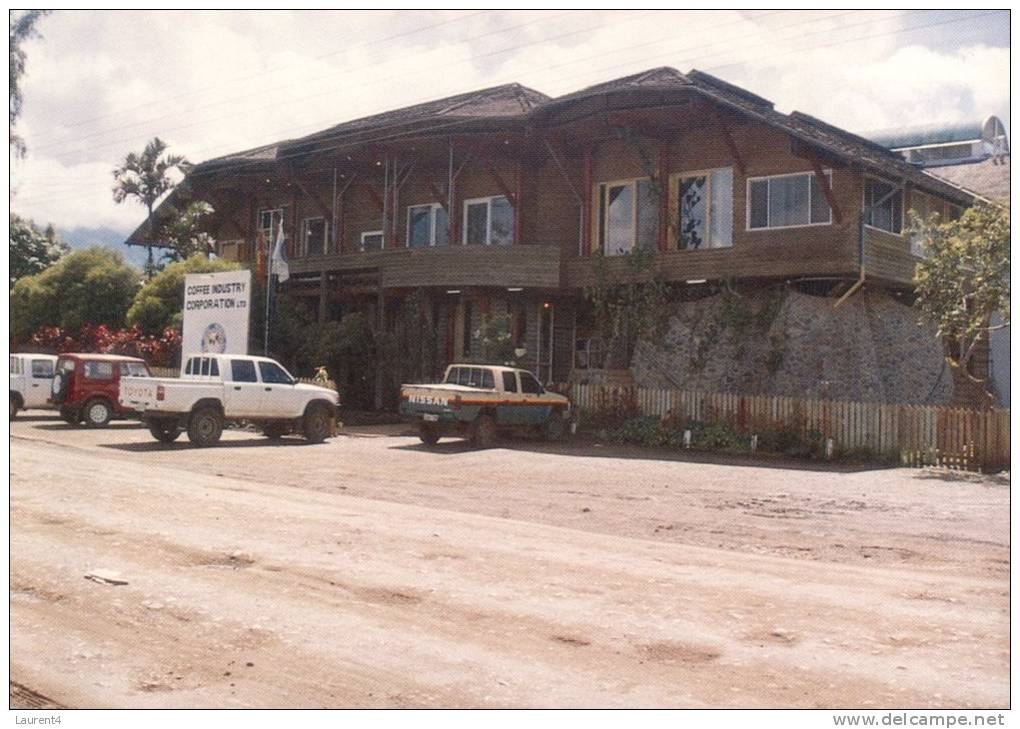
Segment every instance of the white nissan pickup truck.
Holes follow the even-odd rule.
[[[153,437],[162,442],[173,442],[185,430],[194,446],[204,447],[213,445],[220,439],[224,425],[227,421],[246,421],[258,425],[267,437],[275,440],[290,432],[300,432],[310,442],[319,443],[334,434],[339,396],[334,390],[298,382],[276,361],[263,357],[221,354],[188,355],[180,378],[121,377],[119,399],[121,405],[135,411],[148,426]]]

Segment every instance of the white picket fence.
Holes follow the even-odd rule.
[[[913,466],[934,465],[973,470],[992,470],[1010,467],[1009,410],[985,410],[940,406],[871,403],[854,401],[810,399],[767,395],[752,395],[606,385],[588,385],[574,384],[571,391],[573,404],[583,412],[611,408],[634,408],[642,415],[663,417],[673,415],[681,419],[728,424],[749,433],[758,428],[782,427],[794,429],[803,436],[813,432],[826,439],[831,438],[837,451],[850,451],[864,449],[876,455],[898,457],[903,464]]]

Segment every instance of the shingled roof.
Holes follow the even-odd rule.
[[[748,117],[754,118],[782,131],[802,142],[848,162],[860,164],[878,174],[908,181],[923,188],[962,202],[971,202],[974,195],[949,181],[931,175],[878,143],[829,124],[797,110],[787,114],[776,111],[773,102],[697,69],[685,74],[671,67],[659,67],[595,85],[552,100],[539,107],[534,116],[547,119],[557,110],[586,98],[605,94],[663,92],[675,92],[696,94]]]

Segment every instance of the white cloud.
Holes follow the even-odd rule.
[[[25,115],[18,127],[29,145],[29,158],[14,166],[15,206],[21,213],[65,227],[106,225],[130,232],[145,216],[140,206],[113,204],[111,171],[122,156],[157,135],[195,161],[324,128],[359,116],[514,80],[555,95],[658,65],[703,69],[774,100],[783,111],[797,108],[858,132],[909,122],[953,120],[1009,111],[1009,48],[974,42],[950,47],[906,31],[931,19],[923,11],[717,12],[578,11],[460,12],[57,12],[40,23],[43,40],[28,43],[28,74],[25,80]]]

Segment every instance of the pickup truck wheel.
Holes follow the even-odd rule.
[[[181,433],[181,430],[176,423],[167,423],[156,421],[151,421],[148,426],[151,434],[156,440],[165,443],[171,443],[177,440]]]
[[[440,437],[432,427],[425,425],[421,425],[419,429],[419,438],[425,445],[431,447],[436,445]]]
[[[15,419],[19,409],[19,403],[18,399],[15,395],[11,394],[10,397],[10,421],[13,421]]]
[[[69,424],[74,425],[78,425],[81,421],[80,412],[72,408],[61,408],[60,413],[62,419]]]
[[[330,414],[327,408],[323,406],[313,406],[305,414],[302,428],[305,439],[312,443],[319,443],[324,441],[330,434]]]
[[[192,413],[188,426],[188,436],[191,443],[198,447],[208,447],[216,444],[221,437],[223,426],[222,420],[217,410],[210,408],[202,408]]]
[[[543,426],[543,433],[545,440],[552,442],[561,440],[565,431],[565,425],[559,413],[557,412],[551,415],[550,420]]]
[[[91,428],[99,428],[106,427],[109,423],[113,416],[113,409],[108,400],[100,398],[95,398],[87,402],[84,410],[85,414],[86,425]]]
[[[487,415],[482,415],[477,419],[474,429],[472,440],[475,445],[480,448],[488,448],[493,446],[497,439],[497,432],[495,422],[491,416]]]

